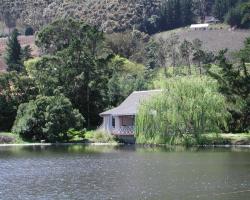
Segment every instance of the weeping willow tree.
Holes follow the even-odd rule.
[[[161,94],[145,102],[140,106],[138,114],[136,117],[136,138],[139,143],[152,142],[156,143],[172,141],[168,139],[189,135],[193,136],[197,141],[202,134],[210,132],[219,132],[222,127],[226,127],[226,119],[230,117],[227,111],[224,97],[217,92],[217,85],[215,81],[205,77],[189,78],[191,77],[180,77],[178,78],[173,78],[166,81],[165,88]]]

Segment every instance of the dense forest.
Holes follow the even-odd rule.
[[[63,0],[52,0],[44,1],[38,0],[34,1],[28,0],[23,1],[17,0],[11,1],[7,0],[3,0],[0,6],[0,20],[9,28],[22,27],[22,29],[29,27],[37,31],[45,25],[59,18],[67,18],[69,17],[83,20],[89,25],[98,27],[98,29],[107,33],[118,32],[122,32],[127,30],[136,29],[150,34],[158,32],[188,25],[195,22],[204,22],[207,16],[214,16],[222,22],[226,21],[229,25],[245,28],[249,28],[249,0],[115,0],[109,1],[97,0],[93,1]]]

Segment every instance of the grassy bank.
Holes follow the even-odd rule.
[[[85,133],[85,139],[80,138],[77,136],[76,136],[69,141],[67,142],[72,143],[117,143],[117,142],[114,137],[108,134],[98,131],[89,131]],[[26,141],[24,140],[16,134],[15,134],[8,132],[0,132],[0,144],[22,144],[33,143],[30,141]]]
[[[250,133],[227,134],[216,134],[210,133],[212,134],[205,134],[200,137],[199,141],[197,141],[194,137],[185,135],[181,138],[169,138],[164,141],[162,140],[140,141],[136,140],[138,144],[167,144],[183,146],[207,145],[250,145]],[[88,131],[85,135],[85,142],[96,143],[117,143],[116,139],[110,135],[97,131]],[[0,144],[26,144],[30,142],[25,141],[17,135],[12,133],[6,132],[1,132],[0,135]],[[69,142],[73,142],[80,141],[80,140],[76,138]]]
[[[165,138],[165,140],[161,139],[147,140],[147,141],[142,138],[139,139],[141,140],[137,140],[138,145],[139,144],[162,144],[173,145],[188,146],[205,145],[203,146],[210,145],[250,145],[250,133],[227,134],[226,134],[215,134],[213,133],[209,134],[205,134],[200,136],[198,140],[191,135],[185,135],[182,137]]]

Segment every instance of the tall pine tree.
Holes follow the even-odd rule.
[[[225,16],[229,11],[234,6],[240,1],[237,0],[215,0],[215,2],[213,8],[213,12],[214,16],[218,18],[218,19],[223,21]]]
[[[18,36],[19,34],[17,29],[14,29],[12,33],[9,38],[8,42],[7,43],[6,55],[5,60],[8,67],[8,71],[15,71],[19,72],[22,71],[23,67],[21,61],[21,55],[22,49],[21,51],[21,46],[18,40]]]
[[[182,0],[181,3],[181,11],[182,25],[184,26],[192,24],[194,21],[193,5],[193,0]]]
[[[219,60],[218,66],[220,70],[219,73],[214,72],[210,69],[207,73],[218,81],[219,90],[221,94],[222,94],[226,97],[228,104],[228,111],[231,113],[232,117],[229,123],[229,130],[232,132],[248,132],[250,129],[250,74],[246,62],[249,61],[250,53],[249,49],[250,39],[248,38],[245,43],[245,48],[238,52],[237,56],[240,60],[240,62],[236,64],[229,63],[227,60],[225,55],[226,51],[221,51],[217,59]]]

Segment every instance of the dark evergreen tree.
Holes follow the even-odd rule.
[[[182,0],[174,0],[174,8],[173,12],[174,16],[174,24],[171,26],[176,27],[181,27],[183,25],[182,22],[182,14],[181,5],[180,1]]]
[[[225,16],[229,11],[234,6],[238,3],[238,0],[215,0],[215,2],[213,8],[213,12],[214,16],[218,18],[219,20],[223,21]]]
[[[250,1],[245,3],[244,2],[240,3],[235,7],[230,10],[229,11],[225,17],[225,21],[231,26],[236,26],[240,28],[250,28]]]
[[[182,0],[181,3],[181,16],[182,24],[183,26],[191,24],[194,22],[193,4],[193,1],[191,0]]]
[[[32,27],[27,27],[25,31],[25,35],[27,36],[34,35],[34,31]]]
[[[194,20],[193,5],[193,1],[191,0],[164,0],[161,6],[161,10],[159,19],[159,23],[160,29],[161,31],[173,29],[188,25],[190,25]]]
[[[6,55],[5,60],[8,67],[8,71],[15,71],[19,72],[22,71],[23,67],[21,63],[21,46],[18,40],[18,36],[19,34],[17,29],[14,29],[7,43]]]
[[[27,45],[21,49],[21,55],[22,61],[25,61],[32,58],[32,50],[30,46],[31,45]]]
[[[221,72],[217,73],[210,71],[208,72],[211,76],[217,80],[219,84],[219,90],[226,98],[228,102],[228,109],[232,116],[232,118],[229,122],[229,130],[232,132],[248,132],[250,129],[250,75],[246,65],[246,58],[250,58],[250,53],[249,49],[250,39],[248,39],[245,44],[245,48],[238,53],[240,59],[239,63],[234,65],[228,62],[225,56],[226,51],[221,51],[217,58],[219,62],[218,66],[219,66]]]

